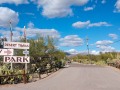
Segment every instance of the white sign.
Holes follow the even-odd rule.
[[[23,54],[29,54],[29,51],[25,50],[24,52],[23,50]]]
[[[29,49],[30,44],[29,43],[17,42],[6,42],[5,40],[4,44],[4,48],[8,48],[19,49]]]
[[[13,55],[14,50],[12,49],[0,49],[0,56],[7,55]]]
[[[30,63],[30,57],[28,56],[4,56],[4,61],[2,62],[7,63]]]

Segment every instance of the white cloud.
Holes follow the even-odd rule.
[[[60,42],[60,46],[79,46],[83,44],[83,40],[81,38],[80,39],[78,35],[70,35],[68,36],[67,36],[63,38],[60,39],[61,43]]]
[[[90,23],[90,21],[83,22],[79,21],[72,24],[72,26],[76,28],[83,28],[87,27]]]
[[[19,17],[18,13],[6,7],[0,7],[0,27],[9,27],[9,22],[11,21],[13,26],[15,26],[18,22],[19,20],[18,15]]]
[[[114,34],[109,34],[108,36],[112,38],[113,39],[117,39],[118,37],[118,35]]]
[[[79,21],[72,24],[73,27],[78,28],[84,28],[87,27],[85,28],[94,27],[107,26],[111,26],[112,25],[106,22],[102,22],[92,23],[88,20],[89,21],[83,22]]]
[[[120,0],[117,0],[116,4],[115,2],[115,6],[116,10],[115,8],[114,12],[120,12]]]
[[[104,40],[102,41],[97,41],[96,43],[96,47],[100,49],[102,53],[103,52],[111,52],[115,51],[115,48],[109,45],[113,43],[113,41],[108,40]]]
[[[28,4],[29,3],[28,0],[0,0],[0,4],[6,3],[13,4],[17,4],[15,5],[22,4]]]
[[[101,53],[99,51],[93,50],[89,52],[91,53],[89,54],[98,55]]]
[[[101,54],[100,53],[100,52],[95,50],[91,50],[90,49],[89,54],[97,55]],[[81,51],[78,53],[85,55],[87,55],[88,53],[88,51]]]
[[[87,26],[90,27],[95,27],[106,26],[110,26],[112,25],[106,22],[98,22],[96,23],[92,23]]]
[[[97,40],[96,45],[108,45],[113,43],[113,41],[108,40],[104,40],[102,41],[98,41]]]
[[[94,9],[94,7],[86,7],[85,6],[84,11],[89,11]]]
[[[26,30],[27,34],[26,32],[27,38],[35,38],[33,37],[40,36],[45,37],[49,36],[53,38],[59,39],[60,37],[60,35],[58,31],[54,29],[46,29],[32,28],[26,28]],[[23,37],[23,34],[24,28],[16,27],[12,29],[14,30],[11,32],[13,32],[13,36],[11,37],[13,37],[13,41],[16,41],[21,40],[19,39]],[[9,30],[5,28],[1,29],[0,28],[0,32],[1,36],[6,37],[9,42],[10,40],[10,30]]]
[[[111,52],[115,51],[115,48],[111,46],[99,45],[100,46],[96,46],[100,49],[101,49],[102,52]]]
[[[38,7],[42,7],[43,11],[42,9],[42,15],[49,18],[62,17],[68,16],[69,15],[73,15],[73,11],[71,7],[72,6],[81,6],[86,4],[89,0],[32,0],[33,2],[38,4]]]
[[[70,50],[65,51],[71,54],[78,54],[87,55],[88,53],[88,51],[79,51],[74,49],[70,49]],[[90,52],[89,50],[89,54],[98,55],[99,55],[100,52],[95,50],[91,50]]]
[[[59,38],[60,36],[59,32],[57,30],[53,29],[46,29],[32,28],[26,28],[26,32],[28,33],[26,33],[28,38],[32,38],[36,36],[37,35],[44,37],[50,36],[51,37],[55,38]],[[16,31],[23,32],[23,28],[20,28],[18,27],[14,29],[18,30]]]
[[[30,21],[28,24],[28,28],[34,28],[34,23]]]
[[[71,50],[65,51],[71,54],[79,54],[79,51],[78,51],[74,49],[69,49]]]
[[[104,4],[106,3],[106,0],[102,0],[101,3]]]
[[[9,42],[11,38],[10,39],[11,35],[11,34],[9,30],[5,29],[2,29],[0,30],[1,36],[6,37]],[[20,39],[20,32],[16,31],[12,31],[13,35],[12,37],[12,41],[15,41]]]
[[[32,13],[26,12],[28,13],[23,13],[21,14],[31,15],[29,16],[34,16],[36,14]]]

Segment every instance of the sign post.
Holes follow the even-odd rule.
[[[12,35],[13,37],[12,29],[12,25],[10,20],[9,24],[10,22],[10,33],[11,31],[10,38],[11,36],[10,42],[4,41],[4,48],[7,48],[5,49],[0,49],[0,56],[3,55],[12,55],[10,56],[4,56],[4,63],[11,63],[11,70],[13,70],[13,68],[12,64],[15,63],[25,63],[25,68],[27,73],[27,63],[31,63],[30,62],[29,58],[31,57],[27,56],[28,53],[29,55],[29,51],[27,51],[28,48],[29,50],[29,45],[31,44],[27,43],[26,30],[24,25],[24,36],[26,43],[22,42],[12,42]],[[25,56],[12,56],[13,54],[13,49],[25,49],[25,51],[22,53],[25,54]]]
[[[30,53],[26,50],[29,49],[30,44],[26,42],[25,44],[24,42],[6,42],[6,41],[4,42],[4,48],[12,48],[12,49],[25,49],[26,51],[23,52],[25,53],[25,56],[23,56],[27,58],[28,56],[27,56],[27,53]],[[12,56],[7,58],[7,57],[4,57],[4,62],[6,62],[6,59],[9,59],[12,60],[12,59],[14,60],[13,62],[9,61],[9,63],[11,63],[11,68],[12,68],[12,63],[14,63],[14,61],[16,62],[15,60],[23,60],[20,57],[19,58],[17,58],[18,56],[16,57],[15,56],[14,57]],[[25,63],[25,68],[27,73],[27,64],[28,62]],[[22,63],[22,62],[18,62],[18,63]],[[12,58],[11,57],[12,57]],[[8,60],[7,61],[8,61]]]
[[[24,25],[24,37],[27,45],[27,38],[26,27]],[[25,70],[27,74],[27,62],[25,65]],[[27,52],[27,48],[26,47],[25,52]],[[26,58],[27,57],[27,53],[25,53]]]
[[[23,50],[23,54],[27,55],[28,53],[29,55],[29,51],[27,51],[27,48],[24,52]]]
[[[26,58],[29,53],[29,50],[28,52],[26,48],[24,52],[23,50],[23,55],[24,53]],[[27,71],[27,62],[25,65],[26,73]]]
[[[12,28],[12,22],[10,20],[9,24],[10,22],[10,40],[12,43],[12,35],[13,37]],[[11,70],[13,70],[13,64],[11,62]]]

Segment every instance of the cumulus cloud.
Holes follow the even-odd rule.
[[[27,13],[21,13],[24,14],[31,16],[35,16],[35,14],[33,13],[25,12]]]
[[[53,29],[46,29],[32,28],[28,28],[27,27],[26,32],[28,38],[32,38],[36,36],[37,35],[44,37],[51,36],[49,37],[55,38],[59,38],[60,36],[59,32],[57,30]],[[16,27],[15,29],[20,32],[23,32],[23,28]]]
[[[91,50],[90,49],[89,54],[96,55],[99,55],[100,53],[100,52],[95,50]],[[87,55],[88,53],[88,51],[81,51],[78,53],[85,55]]]
[[[30,21],[27,26],[29,27],[27,28],[34,28],[34,23]]]
[[[89,0],[32,0],[33,2],[38,4],[38,7],[42,7],[42,15],[49,18],[62,17],[68,16],[69,15],[73,15],[73,11],[71,7],[72,6],[81,6],[86,4]]]
[[[111,26],[112,25],[106,22],[102,22],[92,23],[88,20],[89,21],[83,22],[79,21],[72,24],[73,27],[78,28],[84,28],[87,27],[85,28],[94,27],[107,26]]]
[[[102,52],[111,52],[115,51],[115,48],[111,46],[110,46],[98,45],[100,46],[96,46],[100,49],[101,49]]]
[[[76,28],[83,28],[88,27],[88,26],[90,23],[90,21],[83,22],[79,21],[72,24],[72,26]]]
[[[116,4],[115,2],[115,6],[116,10],[115,8],[114,12],[120,12],[120,0],[117,0]]]
[[[104,40],[102,41],[97,41],[96,43],[96,47],[100,49],[102,53],[103,52],[111,52],[115,51],[115,48],[109,45],[113,43],[113,41],[108,40]]]
[[[79,51],[75,49],[72,49],[65,51],[71,54],[78,54],[87,55],[88,53],[88,51]],[[89,54],[98,55],[99,55],[100,52],[95,50],[91,50],[90,52],[89,50]]]
[[[89,52],[91,53],[89,54],[98,55],[101,53],[99,51],[93,50]]]
[[[72,54],[79,54],[80,52],[74,49],[70,49],[70,50],[65,51],[69,53]]]
[[[58,31],[54,29],[46,29],[32,28],[26,28],[26,32],[27,38],[35,38],[37,36],[45,37],[49,36],[53,38],[58,39],[60,38],[60,35]],[[12,37],[14,42],[15,41],[21,40],[19,39],[25,37],[23,36],[24,28],[16,27],[12,29],[14,30],[12,31],[13,35]],[[10,30],[6,28],[0,28],[0,33],[2,37],[6,37],[9,42],[10,40]]]
[[[101,3],[104,4],[106,3],[106,0],[102,0]]]
[[[106,22],[98,22],[96,23],[92,23],[87,26],[90,27],[95,27],[106,26],[110,26],[112,25]]]
[[[86,7],[85,6],[84,11],[90,11],[94,9],[94,7]]]
[[[83,40],[77,35],[67,35],[69,36],[65,36],[65,37],[60,39],[61,43],[60,42],[60,46],[79,46],[83,44]]]
[[[9,42],[10,40],[11,34],[9,30],[5,29],[1,29],[0,32],[0,33],[2,37],[6,37]],[[20,32],[16,31],[12,31],[13,35],[12,37],[12,41],[15,41],[20,40]]]
[[[0,7],[0,27],[9,27],[9,22],[11,21],[13,26],[15,26],[19,21],[18,15],[19,17],[18,13],[6,7]]]
[[[103,41],[98,41],[97,40],[96,45],[106,45],[114,43],[112,42],[114,41],[106,40],[101,40]]]
[[[6,3],[13,4],[17,4],[15,5],[22,4],[28,4],[29,3],[28,0],[0,0],[0,4]]]
[[[109,34],[108,36],[112,38],[113,39],[117,39],[118,37],[118,35],[114,34]]]

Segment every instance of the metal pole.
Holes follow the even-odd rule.
[[[86,38],[87,47],[88,53],[88,60],[90,60],[90,56],[89,47],[88,40],[89,40],[87,36]],[[90,61],[90,63],[91,63],[91,62]]]
[[[9,24],[10,22],[10,40],[12,43],[12,34],[13,36],[12,29],[12,25],[10,20]],[[13,70],[13,64],[11,62],[11,70]]]
[[[11,20],[10,23],[10,40],[12,43],[12,29]]]
[[[27,43],[26,31],[26,27],[24,25],[24,34],[25,42]],[[27,74],[27,63],[25,63],[25,70]],[[27,54],[25,54],[25,57],[27,57]],[[26,51],[27,53],[27,48]]]

